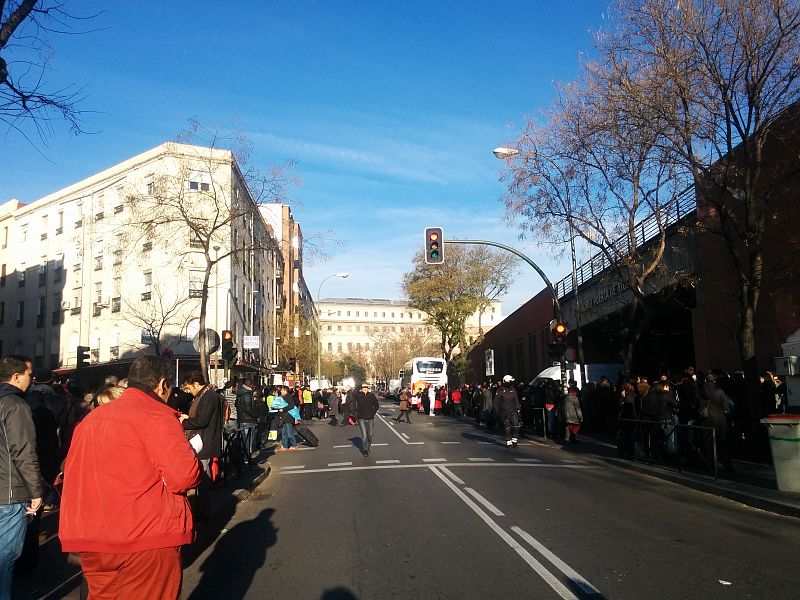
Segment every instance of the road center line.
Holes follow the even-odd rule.
[[[470,508],[508,545],[564,600],[580,600],[566,587],[533,556],[462,491],[458,488],[434,466],[427,467],[439,478]]]
[[[474,489],[470,487],[466,487],[465,490],[467,492],[493,514],[496,516],[501,517],[506,516],[502,512],[484,497]]]
[[[414,464],[399,464],[371,465],[331,468],[302,469],[304,470],[294,469],[279,472],[282,475],[305,474],[313,474],[334,472],[388,469],[427,468],[434,466],[424,463],[418,463]],[[550,464],[512,463],[464,462],[466,463],[448,463],[448,467],[471,467],[475,468],[482,467],[504,468],[508,467],[517,468],[561,469],[590,470],[600,468],[594,466]]]
[[[532,536],[517,526],[511,526],[512,530],[548,560],[565,575],[586,593],[600,595],[601,593],[582,576],[573,569]]]

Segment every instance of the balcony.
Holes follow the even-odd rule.
[[[118,205],[114,207],[114,214],[118,214],[122,212],[123,212],[123,205]]]
[[[77,263],[73,265],[73,271],[80,271],[82,267],[81,263]]]
[[[120,312],[121,308],[121,298],[119,297],[115,297],[117,298],[112,298],[111,305],[111,312],[113,313]]]
[[[91,364],[95,364],[99,363],[100,360],[99,355],[99,349],[93,349],[91,350],[90,351],[90,362]]]
[[[103,212],[99,212],[95,214],[95,221],[99,221],[103,219],[104,218],[104,214]]]
[[[48,236],[48,234],[46,233],[42,233],[40,237],[40,240],[45,241],[43,240],[47,240]]]
[[[63,233],[63,227],[58,227],[57,229],[56,227],[55,234],[58,235],[59,235]]]
[[[113,360],[118,360],[119,358],[119,346],[112,346],[109,348],[110,354],[110,359]]]
[[[81,307],[79,306],[77,306],[70,309],[70,314],[73,315],[80,315],[81,313]]]
[[[201,289],[190,289],[189,292],[189,298],[202,298],[203,296],[203,290]]]
[[[97,303],[93,303],[93,316],[96,317],[101,316],[102,312],[102,306]]]
[[[81,220],[77,220],[75,223],[75,228],[81,228],[83,223],[83,221]]]
[[[94,270],[97,271],[101,271],[103,267],[103,261],[102,257],[95,257],[94,264]]]
[[[153,242],[147,242],[143,244],[142,249],[143,252],[147,252],[151,251],[153,246],[152,243]]]
[[[145,292],[144,291],[141,295],[141,300],[143,301],[147,301],[151,300],[152,293],[149,291]]]

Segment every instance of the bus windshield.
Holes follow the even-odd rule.
[[[442,373],[443,369],[443,361],[423,361],[421,360],[416,362],[416,371],[419,373],[433,374],[437,374]]]

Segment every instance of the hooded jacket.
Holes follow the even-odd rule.
[[[80,552],[132,553],[146,550],[180,546],[192,542],[193,522],[185,492],[197,486],[200,479],[199,462],[185,437],[176,411],[165,404],[150,390],[132,384],[119,398],[94,410],[77,426],[66,461],[60,516],[59,534],[63,552]]]
[[[9,383],[0,383],[0,505],[5,505],[29,502],[32,498],[44,498],[45,490],[38,463],[36,448],[36,434],[30,408],[23,398],[23,391]]]
[[[190,439],[195,433],[200,435],[203,445],[198,455],[198,459],[209,459],[221,456],[222,444],[222,424],[221,405],[222,401],[219,395],[211,385],[206,385],[201,391],[198,397],[193,400],[189,413],[189,418],[183,421],[182,425]]]

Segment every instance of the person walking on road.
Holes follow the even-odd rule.
[[[36,432],[30,408],[23,398],[32,381],[32,361],[25,356],[9,355],[0,359],[0,457],[0,599],[6,600],[11,597],[13,566],[22,553],[29,516],[35,515],[42,506],[45,492],[36,452]]]
[[[577,435],[580,429],[583,418],[580,403],[578,397],[578,387],[571,386],[564,401],[564,415],[565,425],[564,442],[577,442]]]
[[[502,384],[494,399],[494,409],[505,429],[506,433],[506,447],[517,447],[520,426],[519,419],[520,402],[516,391],[513,386],[514,379],[510,374],[503,377]]]
[[[399,395],[400,400],[399,405],[399,409],[400,413],[395,420],[398,424],[404,415],[407,423],[411,423],[409,415],[409,397],[410,395],[407,389],[403,388]]]
[[[363,383],[360,390],[352,395],[361,432],[362,444],[362,453],[365,457],[369,455],[372,442],[374,419],[379,407],[377,397],[369,389],[368,384]]]

